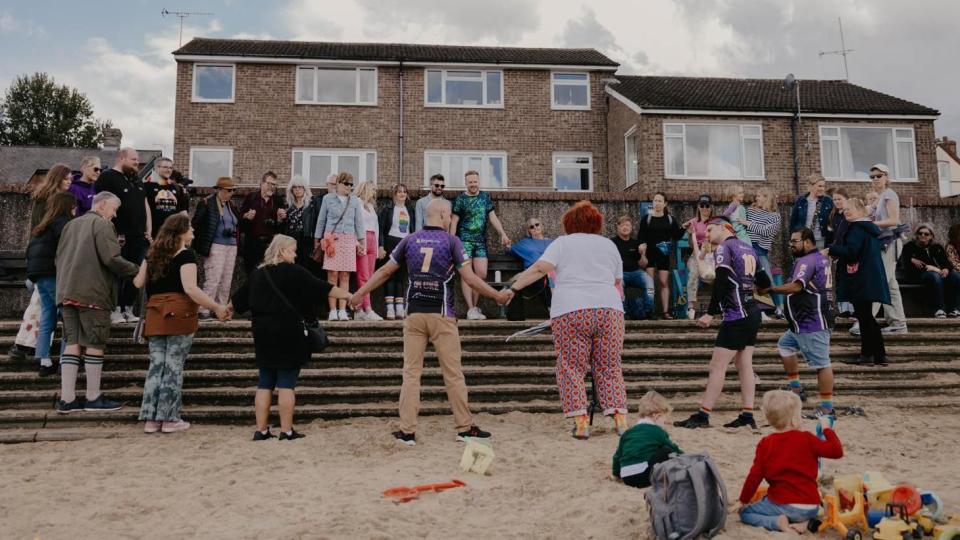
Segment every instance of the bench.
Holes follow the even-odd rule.
[[[488,262],[487,283],[492,287],[498,290],[509,287],[512,283],[512,278],[521,273],[524,269],[522,260],[508,253],[501,254],[488,254]],[[541,319],[549,316],[542,302],[537,301],[531,302],[525,302],[523,298],[518,297],[507,306],[499,306],[499,316],[503,319],[508,319],[530,318]],[[498,271],[500,279],[496,280]]]

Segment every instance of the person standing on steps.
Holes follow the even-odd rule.
[[[709,421],[714,405],[722,392],[727,369],[732,359],[737,369],[741,392],[742,408],[739,417],[723,426],[727,428],[749,427],[756,430],[757,426],[753,415],[756,383],[752,362],[757,335],[761,322],[761,315],[754,299],[754,284],[758,261],[752,247],[736,237],[732,223],[726,217],[713,218],[708,226],[707,236],[715,246],[716,276],[713,287],[710,305],[707,312],[696,322],[701,328],[709,327],[715,315],[722,314],[722,320],[713,351],[706,388],[700,402],[700,410],[685,420],[676,422],[674,426],[688,428],[709,428]],[[770,283],[759,283],[765,287]]]
[[[486,237],[486,228],[488,220],[500,235],[500,240],[506,250],[511,247],[511,240],[506,234],[496,213],[494,204],[488,193],[480,191],[480,178],[478,172],[471,170],[465,173],[464,179],[466,191],[457,196],[453,204],[453,216],[450,225],[450,232],[455,234],[460,239],[467,254],[468,262],[474,274],[482,280],[486,280],[488,264]],[[486,318],[478,306],[479,293],[465,282],[461,282],[462,290],[467,306],[467,320],[482,320]]]
[[[424,229],[404,238],[391,253],[388,261],[349,300],[354,308],[362,304],[364,296],[381,285],[404,265],[409,275],[408,305],[409,311],[403,323],[404,359],[402,384],[399,403],[400,429],[392,434],[398,443],[408,446],[416,445],[417,418],[420,406],[420,383],[425,351],[429,341],[434,346],[443,375],[444,383],[453,413],[457,431],[457,440],[464,441],[468,438],[488,438],[492,436],[475,425],[469,408],[467,388],[461,367],[461,347],[453,301],[453,276],[459,272],[462,281],[501,304],[506,304],[511,296],[505,291],[498,292],[472,272],[467,255],[459,239],[448,233],[451,217],[450,202],[439,198],[427,205]]]
[[[349,289],[350,275],[356,271],[357,257],[366,253],[365,241],[366,237],[361,201],[352,193],[354,188],[354,177],[348,172],[341,172],[337,178],[336,190],[323,197],[314,232],[314,246],[322,248],[323,256],[323,268],[327,273],[328,282],[332,285],[344,290]],[[349,321],[345,300],[329,296],[329,321]]]
[[[378,215],[379,228],[378,243],[379,241],[378,259],[385,259],[403,239],[413,232],[412,228],[416,217],[414,209],[409,203],[407,187],[403,184],[399,183],[393,185],[393,195],[392,204],[385,206]],[[396,272],[386,282],[384,290],[386,309],[386,319],[391,320],[405,318],[405,287],[402,272]]]
[[[165,157],[157,158],[152,177],[153,181],[144,184],[145,197],[151,212],[151,236],[155,238],[165,220],[175,214],[189,210],[189,197],[184,190],[172,177],[174,166],[172,159]]]
[[[262,177],[259,190],[249,193],[245,198],[239,210],[240,221],[239,228],[243,234],[242,253],[245,273],[248,275],[256,269],[262,261],[266,247],[270,244],[275,234],[282,229],[282,223],[286,218],[286,205],[281,196],[277,194],[278,184],[278,177],[273,171],[267,171]]]
[[[834,319],[832,261],[817,250],[813,230],[802,228],[790,235],[790,248],[795,261],[789,282],[782,285],[758,290],[761,295],[770,292],[787,295],[785,315],[789,325],[788,329],[778,342],[778,348],[787,378],[787,389],[797,394],[805,402],[806,395],[800,381],[797,352],[802,353],[805,362],[817,371],[819,397],[820,402],[816,413],[821,416],[835,416],[833,404],[833,372],[830,360],[830,341]]]
[[[95,187],[95,183],[101,172],[101,162],[99,157],[93,156],[83,157],[80,166],[81,176],[72,182],[68,191],[76,197],[77,203],[76,216],[78,217],[84,214],[90,210],[93,198],[96,192]]]
[[[379,247],[379,233],[380,227],[379,218],[376,212],[376,203],[377,189],[374,181],[364,181],[357,187],[356,194],[362,205],[362,212],[365,234],[365,254],[357,256],[357,270],[356,279],[358,288],[363,286],[372,275],[375,270]],[[370,295],[366,295],[360,310],[355,311],[353,320],[368,321],[383,321],[382,317],[373,310]]]
[[[882,333],[907,333],[908,329],[899,286],[896,276],[897,262],[901,255],[902,247],[898,230],[900,223],[900,201],[898,195],[890,186],[889,166],[879,163],[870,168],[870,177],[873,187],[878,192],[878,199],[872,216],[874,224],[882,231],[879,237],[882,258],[890,299],[889,304],[884,304],[884,317],[888,325],[882,329]]]
[[[684,233],[679,221],[668,212],[666,196],[663,192],[658,192],[653,195],[652,206],[647,215],[641,218],[637,235],[641,257],[649,261],[645,271],[656,283],[659,288],[660,312],[659,318],[670,319],[674,318],[670,313],[670,276],[671,268],[670,253],[675,241],[681,238]]]
[[[131,280],[138,272],[137,265],[121,256],[121,248],[112,222],[122,201],[110,191],[102,191],[94,197],[92,210],[83,216],[72,220],[64,226],[57,249],[56,262],[56,303],[62,306],[65,347],[61,360],[61,394],[56,406],[57,413],[70,413],[82,410],[91,411],[118,410],[121,404],[108,399],[100,391],[104,352],[111,332],[111,314],[117,301],[116,280]],[[86,402],[76,397],[76,382],[82,354],[86,380]]]
[[[219,177],[214,188],[215,193],[198,203],[192,220],[195,238],[193,244],[197,253],[204,257],[204,275],[203,292],[220,305],[229,301],[239,242],[239,212],[231,200],[236,187],[231,177]],[[201,306],[198,314],[201,319],[211,318],[210,311]]]
[[[837,258],[837,295],[839,301],[852,303],[860,330],[861,346],[860,355],[857,359],[845,360],[844,363],[886,365],[888,361],[882,333],[873,313],[873,302],[890,303],[890,294],[887,284],[879,240],[880,230],[869,218],[864,203],[857,198],[847,199],[844,213],[850,224],[841,242],[830,245],[825,251],[832,257]]]
[[[113,167],[101,173],[95,184],[96,193],[108,192],[118,197],[121,203],[114,219],[115,228],[123,259],[138,265],[143,261],[151,241],[152,221],[152,213],[146,198],[145,186],[138,177],[139,165],[139,157],[136,150],[127,146],[118,150]],[[118,284],[116,307],[111,315],[111,323],[116,324],[127,322],[136,322],[140,319],[132,311],[139,292],[130,280],[122,280]]]
[[[797,198],[791,211],[789,231],[791,233],[802,228],[808,228],[814,231],[818,249],[822,249],[833,242],[829,228],[829,217],[833,208],[833,199],[826,194],[826,181],[821,174],[812,174],[807,177],[809,192]]]
[[[415,217],[415,225],[414,230],[417,231],[424,229],[425,224],[424,216],[427,205],[434,200],[444,198],[445,178],[440,174],[434,174],[429,181],[430,190],[429,194],[418,199],[414,209]]]
[[[305,436],[294,429],[295,389],[300,370],[311,358],[311,348],[303,325],[317,321],[317,307],[329,297],[343,300],[350,298],[350,293],[316,277],[300,265],[295,264],[297,256],[297,241],[289,236],[277,234],[265,251],[263,263],[247,279],[233,296],[232,303],[227,306],[230,313],[243,314],[250,311],[255,353],[255,360],[259,375],[255,400],[256,431],[253,436],[253,442],[273,438],[268,422],[274,388],[278,390],[278,405],[281,429],[280,440],[295,440]]]
[[[712,197],[708,194],[701,194],[698,198],[696,216],[682,224],[682,228],[686,230],[691,248],[691,253],[687,263],[688,276],[687,285],[687,308],[688,319],[692,320],[696,318],[696,314],[699,307],[698,298],[699,285],[704,273],[708,271],[709,261],[705,262],[708,254],[712,261],[712,245],[706,237],[707,224],[713,216]]]

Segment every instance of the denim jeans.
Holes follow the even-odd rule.
[[[654,310],[654,283],[652,278],[642,269],[623,273],[622,285],[625,291],[628,288],[641,288],[645,293],[633,298],[624,297],[624,310],[628,318],[636,320],[640,319],[644,319]]]
[[[769,250],[764,249],[758,243],[753,243],[752,246],[757,256],[760,265],[763,269],[773,284],[774,277],[772,271],[772,266],[769,257]],[[771,295],[778,309],[782,309],[783,299],[782,295],[777,294]]]
[[[50,352],[53,333],[56,327],[57,322],[56,289],[56,280],[55,276],[42,276],[34,283],[39,293],[41,309],[39,327],[39,332],[35,352],[35,358],[39,359],[50,358]]]
[[[742,508],[740,515],[742,522],[752,526],[761,527],[773,531],[780,531],[777,520],[780,515],[786,515],[791,523],[803,522],[818,517],[819,507],[804,509],[797,508],[790,505],[781,505],[771,502],[766,496],[759,501]]]
[[[950,271],[945,279],[939,273],[929,272],[924,272],[921,277],[921,281],[924,286],[925,296],[926,300],[925,305],[932,314],[939,310],[945,310],[949,312],[954,310],[960,308],[960,272]],[[41,327],[41,338],[42,336],[42,325]]]
[[[150,362],[144,386],[143,397],[139,420],[164,421],[174,422],[180,420],[182,400],[183,370],[186,359],[191,347],[194,335],[152,336],[148,338]]]

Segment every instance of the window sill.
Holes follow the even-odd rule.
[[[681,180],[704,181],[711,181],[722,182],[726,181],[739,182],[766,182],[767,178],[730,178],[708,177],[671,176],[665,175],[664,180]]]
[[[588,106],[568,106],[552,105],[551,110],[579,111],[590,111],[592,107]]]
[[[233,103],[236,101],[233,99],[204,99],[193,97],[191,100],[192,103]]]
[[[295,100],[295,105],[305,105],[328,106],[349,106],[372,107],[377,107],[378,103],[375,102],[371,103],[343,102],[325,102],[305,101]]]
[[[441,109],[445,108],[464,109],[502,109],[506,108],[502,105],[450,105],[440,104],[424,103],[425,108],[436,108]]]
[[[852,179],[830,178],[825,178],[828,182],[851,183],[871,183],[871,179]],[[914,183],[920,183],[920,179],[891,179],[891,183],[909,184]]]

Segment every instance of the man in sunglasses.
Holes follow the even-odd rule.
[[[218,303],[223,304],[229,301],[233,276],[239,241],[238,227],[240,214],[232,200],[236,187],[232,178],[227,176],[218,178],[214,188],[215,193],[198,202],[192,221],[194,232],[194,240],[192,244],[197,253],[204,257],[204,276],[203,291]],[[211,313],[202,307],[198,312],[201,318],[210,318]]]
[[[516,257],[522,260],[524,271],[539,260],[553,239],[545,237],[543,223],[540,218],[529,218],[526,223],[527,235],[510,246],[510,253]],[[541,297],[548,315],[552,298],[549,277],[544,278],[524,288],[516,295],[507,308],[507,320],[525,320],[525,300],[531,300],[536,297]]]
[[[923,223],[917,228],[915,239],[907,243],[902,250],[903,264],[909,281],[923,284],[925,293],[925,307],[937,318],[960,318],[960,273],[952,269],[943,246],[935,242],[932,226]]]
[[[429,179],[430,194],[419,199],[415,206],[415,226],[414,230],[418,231],[422,230],[425,224],[425,215],[427,205],[434,200],[444,198],[443,193],[445,186],[445,180],[442,174],[435,174]]]
[[[69,191],[77,199],[76,217],[83,215],[91,209],[93,197],[96,195],[95,184],[101,172],[101,162],[99,157],[93,156],[89,156],[83,158],[80,164],[80,170],[81,174],[79,178],[74,178],[70,186]]]

